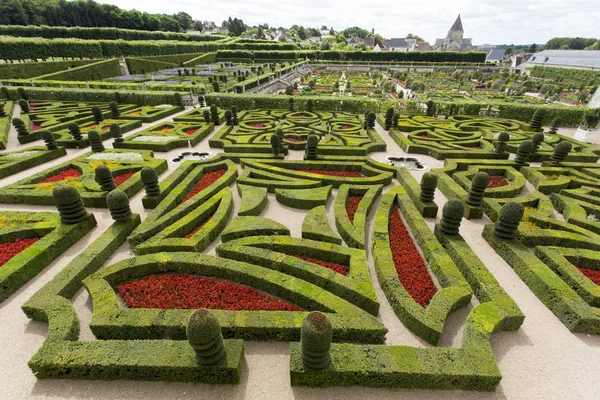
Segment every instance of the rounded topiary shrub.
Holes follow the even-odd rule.
[[[205,123],[211,123],[211,118],[210,111],[208,110],[204,110],[203,112],[203,116]]]
[[[19,99],[18,102],[19,105],[22,113],[26,114],[30,112],[30,106],[28,101],[24,99]]]
[[[239,125],[238,116],[238,111],[236,106],[232,106],[231,108],[232,118],[232,122],[234,126],[235,126]]]
[[[54,150],[58,149],[58,147],[55,139],[53,133],[48,130],[41,130],[39,133],[45,144],[48,150]]]
[[[73,186],[67,185],[59,185],[54,188],[52,194],[60,216],[61,222],[68,224],[75,224],[83,221],[88,218],[88,215],[80,195],[78,191]]]
[[[507,144],[510,138],[510,135],[506,132],[501,132],[498,136],[497,140],[495,143],[495,147],[494,149],[495,153],[501,154],[506,152]]]
[[[120,112],[118,105],[116,102],[111,102],[109,103],[110,115],[112,119],[116,119],[121,115]]]
[[[104,147],[101,139],[100,136],[96,130],[90,130],[88,133],[88,139],[90,143],[92,152],[103,152],[105,151],[105,147]]]
[[[145,187],[146,194],[149,196],[156,196],[160,195],[161,191],[158,182],[158,175],[155,169],[149,166],[146,166],[142,168],[140,175]]]
[[[558,128],[559,128],[561,124],[561,120],[558,116],[557,118],[554,118],[551,123],[551,128],[549,132],[549,133],[554,134],[558,133]]]
[[[92,106],[91,110],[93,118],[96,123],[99,123],[103,121],[104,119],[104,117],[101,110],[99,106]]]
[[[464,205],[462,201],[458,199],[450,199],[444,206],[442,210],[442,217],[440,226],[440,230],[445,234],[450,235],[457,235],[459,232],[460,226],[464,213]]]
[[[177,92],[175,92],[173,96],[174,105],[178,106],[179,107],[183,107],[183,102],[181,94]]]
[[[270,141],[272,149],[273,154],[276,156],[278,155],[281,147],[281,140],[277,133],[273,133],[270,138]]]
[[[12,123],[15,128],[17,132],[18,136],[26,136],[30,133],[26,126],[24,122],[19,118],[17,117],[12,119]]]
[[[115,142],[119,143],[124,141],[121,130],[120,126],[116,123],[112,123],[110,126],[110,132],[112,137],[114,138],[114,142]]]
[[[330,351],[332,340],[332,327],[330,322],[326,315],[320,312],[310,312],[303,321],[301,327],[301,339],[300,344],[303,364],[306,369],[318,370],[326,368],[330,362]]]
[[[214,364],[226,357],[226,353],[220,326],[216,317],[208,309],[201,309],[194,312],[189,319],[186,328],[186,336],[188,341],[196,354],[197,362],[202,365],[209,365]]]
[[[489,175],[484,172],[477,172],[472,179],[471,186],[467,195],[466,202],[469,206],[476,207],[480,207],[482,203],[489,180]]]
[[[518,227],[524,215],[524,208],[522,204],[515,202],[509,202],[502,206],[499,212],[497,221],[496,221],[494,229],[495,235],[503,239],[515,239],[517,235]]]
[[[533,145],[533,153],[537,152],[541,146],[541,145],[543,142],[545,137],[543,132],[538,132],[533,135],[531,140]]]
[[[527,164],[529,157],[531,154],[533,150],[534,146],[532,142],[530,141],[523,141],[519,146],[517,152],[517,154],[514,161],[519,164],[523,165]]]
[[[552,155],[551,156],[551,161],[558,163],[562,162],[565,160],[572,149],[572,145],[570,142],[566,141],[561,141],[563,142],[558,143],[555,148]]]
[[[316,159],[318,155],[318,146],[319,138],[318,136],[314,134],[310,134],[307,139],[306,150],[306,159]]]
[[[232,113],[230,110],[226,110],[224,116],[225,114],[226,125],[231,126],[233,126]]]
[[[430,202],[434,200],[434,196],[436,187],[437,187],[438,177],[436,173],[429,171],[423,175],[421,180],[420,195],[420,200],[426,202]]]
[[[109,192],[117,188],[112,173],[108,167],[102,164],[95,167],[95,180],[100,186],[103,191]]]
[[[543,121],[547,113],[546,110],[537,108],[530,122],[530,128],[533,130],[538,130],[542,128]]]
[[[110,211],[113,220],[118,221],[125,220],[130,218],[132,214],[130,207],[130,202],[128,197],[126,193],[121,190],[117,189],[110,192],[107,197],[107,205]]]
[[[219,124],[219,116],[218,109],[216,105],[211,105],[210,107],[211,123],[212,121],[215,125],[215,126]]]
[[[291,96],[288,101],[288,110],[290,111],[294,111],[294,100]]]
[[[73,139],[78,141],[83,139],[83,137],[81,133],[80,128],[78,124],[73,122],[68,125],[68,129],[70,134],[73,138]]]

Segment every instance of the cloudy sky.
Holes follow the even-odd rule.
[[[354,25],[367,29],[373,28],[385,37],[403,37],[409,33],[416,33],[432,43],[437,37],[444,37],[459,13],[461,14],[466,37],[472,37],[474,44],[515,44],[544,43],[554,36],[566,36],[599,37],[600,8],[598,0],[462,0],[430,0],[426,1],[386,0],[226,0],[219,1],[192,0],[96,0],[102,3],[108,3],[129,9],[133,8],[146,12],[171,14],[183,10],[196,19],[214,21],[219,24],[230,16],[241,18],[249,25],[264,23],[274,26],[288,27],[294,24],[315,27],[323,25],[333,26],[337,31]]]

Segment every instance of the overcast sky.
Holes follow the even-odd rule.
[[[183,10],[196,19],[213,21],[219,24],[230,16],[241,18],[248,26],[263,23],[278,27],[289,27],[293,24],[315,27],[326,25],[339,30],[352,26],[359,26],[369,30],[373,28],[384,37],[403,37],[409,33],[418,34],[430,43],[445,36],[459,13],[461,14],[466,38],[473,38],[473,44],[515,44],[544,43],[556,36],[600,37],[600,6],[598,0],[435,0],[417,1],[393,0],[214,0],[96,0],[102,3],[110,3],[126,9],[134,8],[144,12],[172,14]]]

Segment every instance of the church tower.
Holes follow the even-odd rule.
[[[446,39],[444,41],[444,50],[449,51],[461,51],[463,39],[464,32],[463,28],[460,13],[458,17],[448,32]]]

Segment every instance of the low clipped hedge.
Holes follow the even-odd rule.
[[[338,231],[346,244],[350,247],[361,249],[366,249],[365,237],[367,217],[375,201],[381,193],[383,185],[372,186],[343,184],[339,187],[334,206],[335,223]],[[354,222],[350,221],[348,216],[346,207],[348,202],[348,198],[352,195],[362,195],[363,197],[354,215]]]
[[[36,146],[17,151],[0,153],[0,179],[12,175],[16,174],[25,170],[66,155],[67,153],[64,147],[60,147],[55,150],[47,150],[47,148],[42,146]],[[12,157],[13,155],[34,150],[36,153],[26,157]]]
[[[99,77],[103,79],[120,75],[121,73],[119,61],[118,59],[114,58],[80,66],[66,70],[39,76],[33,79],[34,81],[43,80],[83,81],[87,81],[90,80],[90,75],[93,75],[95,81]]]
[[[27,79],[39,76],[46,75],[85,65],[93,63],[99,60],[95,60],[90,60],[51,61],[27,62],[17,63],[10,63],[0,64],[0,79]],[[0,30],[4,27],[0,26]]]

